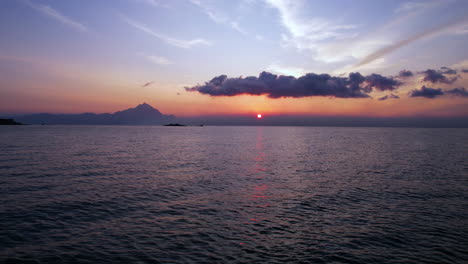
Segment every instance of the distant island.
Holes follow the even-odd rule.
[[[17,122],[13,119],[0,119],[0,125],[24,125],[21,123]]]
[[[170,123],[168,124],[163,125],[166,126],[173,126],[182,127],[187,126],[182,124],[176,123]]]
[[[52,114],[48,113],[32,114],[15,117],[15,119],[22,123],[31,124],[56,125],[62,124],[63,125],[161,125],[173,122],[175,119],[175,115],[167,115],[163,114],[158,110],[146,103],[143,103],[135,107],[113,113],[109,113],[97,114],[93,113],[73,114]]]

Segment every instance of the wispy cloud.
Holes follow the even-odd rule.
[[[310,50],[317,51],[320,42],[327,40],[338,40],[353,37],[357,33],[349,31],[356,28],[358,26],[351,24],[336,24],[326,19],[317,17],[313,18],[306,18],[300,15],[301,12],[304,8],[302,1],[292,0],[265,0],[267,4],[276,9],[279,14],[281,23],[287,31],[287,34],[282,34],[283,46],[292,46],[301,50]]]
[[[202,10],[210,19],[216,23],[220,24],[228,21],[228,19],[226,15],[210,7],[201,1],[199,0],[189,0],[191,3],[197,6],[202,9]]]
[[[396,8],[394,12],[397,13],[411,12],[417,10],[419,10],[428,6],[429,5],[433,4],[433,2],[427,1],[425,2],[421,1],[409,1],[411,2],[407,2],[403,3]]]
[[[270,64],[266,69],[266,70],[274,73],[283,75],[290,76],[298,77],[304,75],[306,72],[306,70],[302,68],[298,67],[288,67],[280,65],[276,63],[272,63],[274,64]]]
[[[160,1],[154,0],[144,0],[144,2],[155,7],[158,7],[162,5]]]
[[[142,31],[171,45],[182,48],[190,48],[196,45],[205,45],[209,46],[213,44],[211,42],[201,38],[198,38],[190,40],[183,40],[170,37],[156,32],[151,29],[147,26],[145,25],[132,20],[126,17],[123,17],[124,21],[130,25]]]
[[[231,21],[231,23],[230,24],[232,28],[240,33],[246,35],[244,34],[248,34],[247,33],[244,29],[240,27],[239,23],[235,21]]]
[[[168,58],[158,56],[154,56],[150,55],[145,57],[150,61],[155,64],[161,65],[165,65],[172,64],[172,62],[167,59]]]
[[[88,31],[88,28],[81,23],[78,22],[64,15],[57,10],[51,7],[46,5],[38,4],[26,0],[25,3],[26,3],[33,8],[38,11],[47,16],[68,26],[80,31],[84,32]]]
[[[453,34],[460,35],[468,34],[468,23],[466,23],[455,27],[454,28],[452,31]]]
[[[444,1],[432,0],[434,1],[418,1],[406,2],[395,9],[395,17],[385,24],[377,28],[366,33],[360,30],[360,25],[353,23],[338,23],[325,17],[317,17],[311,18],[304,15],[303,9],[311,9],[304,4],[310,5],[312,3],[298,0],[263,0],[269,5],[277,10],[279,14],[281,23],[288,32],[282,35],[282,47],[294,47],[298,49],[312,52],[315,60],[327,63],[348,63],[347,68],[356,68],[356,60],[362,61],[376,51],[392,45],[397,37],[401,35],[402,30],[407,31],[412,20],[442,4]],[[463,28],[458,27],[458,33],[464,32]]]
[[[132,1],[137,2],[149,5],[156,8],[162,8],[160,7],[166,8],[170,8],[169,1],[155,0],[134,0]]]
[[[248,33],[245,29],[241,27],[238,21],[231,20],[229,17],[222,12],[213,8],[206,3],[202,1],[198,0],[189,0],[190,2],[198,7],[214,22],[218,24],[224,24],[228,25],[233,29],[242,34],[245,35]]]
[[[370,54],[361,60],[355,67],[359,67],[367,64],[399,49],[416,41],[427,38],[432,37],[445,32],[452,30],[468,20],[468,18],[464,17],[463,18],[456,20],[446,24],[440,25],[434,28],[424,31],[418,33],[402,40],[396,42],[388,46],[382,48]]]

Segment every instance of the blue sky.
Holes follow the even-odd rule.
[[[187,0],[166,1],[150,0],[127,0],[109,1],[5,0],[0,2],[0,68],[2,76],[1,87],[3,93],[13,99],[3,103],[3,112],[39,111],[43,109],[57,112],[110,111],[145,100],[168,107],[168,111],[185,113],[174,109],[176,105],[182,107],[192,102],[202,108],[212,103],[216,108],[220,102],[206,99],[200,94],[188,93],[182,88],[202,83],[222,74],[232,77],[257,76],[262,71],[298,77],[310,72],[339,76],[353,72],[365,74],[377,73],[388,76],[397,75],[400,70],[407,69],[415,72],[445,66],[461,70],[468,67],[468,2],[463,0],[417,1],[343,1],[257,0],[229,1]],[[218,99],[236,105],[236,100]],[[144,89],[140,86],[149,82],[153,83]],[[54,102],[63,102],[53,107]],[[29,105],[22,108],[18,105]]]

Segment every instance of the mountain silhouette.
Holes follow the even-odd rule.
[[[130,108],[126,110],[115,112],[113,115],[114,118],[120,120],[130,122],[135,122],[137,121],[145,123],[146,122],[150,122],[155,119],[160,119],[164,117],[164,115],[160,113],[160,111],[154,108],[148,104],[144,103],[139,105],[134,108]]]
[[[92,125],[158,125],[173,121],[176,117],[173,115],[165,115],[147,103],[143,103],[135,107],[113,113],[96,114],[92,113],[74,114],[48,114],[50,113],[33,114],[16,117],[16,120],[23,123],[30,124],[69,124]]]

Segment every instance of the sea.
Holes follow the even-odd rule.
[[[199,127],[126,126],[1,126],[0,131],[0,263],[468,263],[468,129],[418,128],[282,127],[203,126]]]

